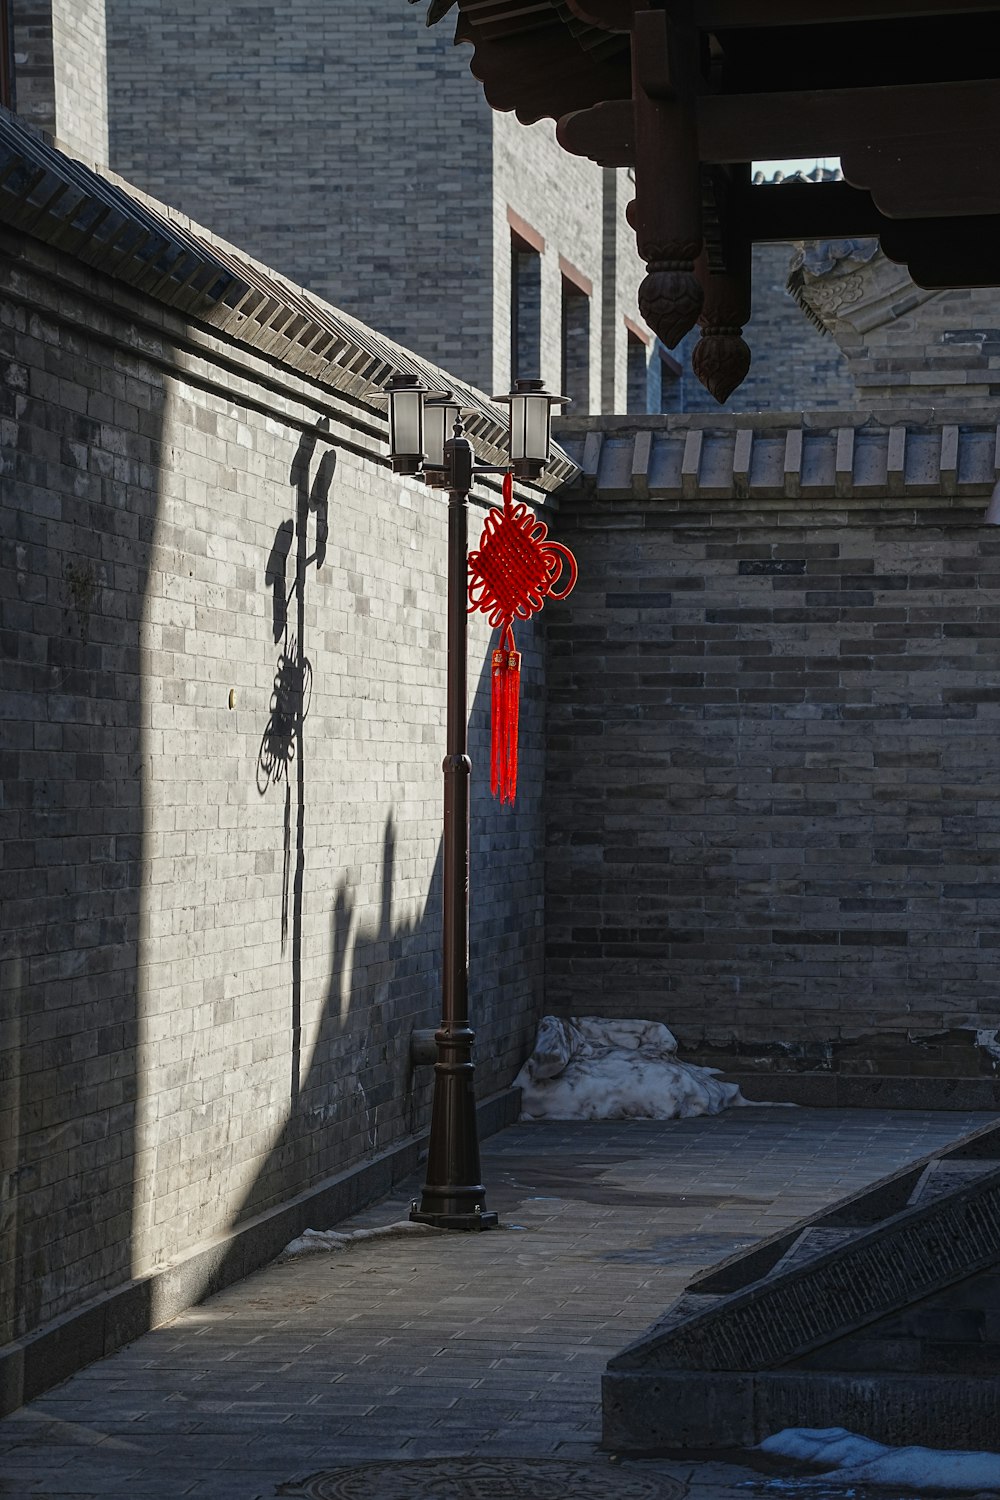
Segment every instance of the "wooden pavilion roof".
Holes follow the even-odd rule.
[[[648,272],[639,291],[642,314],[670,348],[698,323],[703,333],[693,359],[696,374],[721,402],[745,376],[751,358],[740,333],[750,314],[750,247],[754,241],[876,235],[888,257],[906,265],[916,284],[928,288],[1000,285],[1000,6],[979,0],[548,0],[430,0],[428,25],[454,12],[457,41],[472,45],[471,69],[491,105],[528,123],[551,116],[563,148],[607,166],[631,166],[637,193],[628,213]],[[751,184],[751,160],[839,155],[844,181],[762,188]]]

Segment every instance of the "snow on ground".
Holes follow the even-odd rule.
[[[332,1230],[323,1231],[308,1229],[299,1237],[288,1244],[281,1253],[282,1258],[311,1254],[317,1252],[347,1250],[354,1244],[372,1239],[416,1234],[441,1233],[434,1226],[410,1221],[397,1221],[390,1224],[343,1233]]]
[[[935,1450],[916,1446],[896,1448],[875,1442],[840,1428],[823,1429],[786,1429],[760,1442],[759,1449],[766,1453],[825,1466],[823,1473],[797,1480],[798,1485],[827,1484],[834,1479],[843,1484],[905,1486],[916,1495],[938,1492],[1000,1492],[1000,1455],[994,1453]]]
[[[540,1022],[534,1050],[513,1082],[522,1090],[522,1120],[611,1120],[629,1118],[671,1119],[718,1113],[730,1105],[746,1105],[737,1085],[718,1081],[717,1070],[684,1063],[676,1059],[677,1041],[665,1025],[641,1020],[610,1020],[598,1017],[545,1018]]]

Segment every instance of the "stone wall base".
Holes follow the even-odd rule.
[[[308,1227],[330,1227],[381,1198],[417,1170],[428,1137],[424,1133],[405,1140],[263,1214],[235,1227],[230,1233],[142,1277],[130,1281],[20,1339],[0,1348],[0,1417],[5,1416],[89,1364],[112,1353],[199,1302],[266,1265]],[[478,1104],[479,1137],[486,1138],[518,1120],[521,1090],[507,1087]]]
[[[752,1374],[677,1370],[655,1372],[608,1372],[603,1379],[604,1421],[602,1446],[612,1451],[654,1455],[662,1452],[748,1448],[787,1427],[821,1428],[844,1427],[881,1443],[955,1449],[990,1449],[996,1442],[997,1392],[996,1380],[958,1376],[832,1373],[774,1372]]]
[[[785,1103],[818,1108],[972,1111],[1000,1109],[1000,1079],[988,1076],[949,1078],[913,1075],[857,1074],[820,1071],[814,1072],[722,1070],[721,1075],[725,1081],[738,1084],[745,1098],[757,1103]]]

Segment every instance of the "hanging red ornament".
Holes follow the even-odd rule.
[[[547,540],[548,529],[523,502],[513,503],[513,477],[507,473],[502,481],[503,507],[489,510],[478,549],[469,553],[469,613],[485,612],[491,626],[500,630],[499,644],[491,656],[491,792],[503,802],[513,802],[516,794],[521,654],[516,650],[512,626],[515,619],[527,620],[541,609],[545,598],[566,599],[577,579],[577,563],[569,548]],[[558,589],[552,586],[565,574],[566,580]]]

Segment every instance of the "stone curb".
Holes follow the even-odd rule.
[[[239,1226],[223,1238],[145,1276],[132,1280],[54,1321],[29,1336],[0,1348],[0,1418],[10,1413],[89,1364],[112,1353],[191,1306],[267,1264],[307,1228],[337,1223],[388,1194],[400,1182],[416,1171],[428,1136],[422,1133]],[[478,1104],[479,1137],[485,1138],[516,1122],[520,1108],[520,1089],[507,1088]]]

